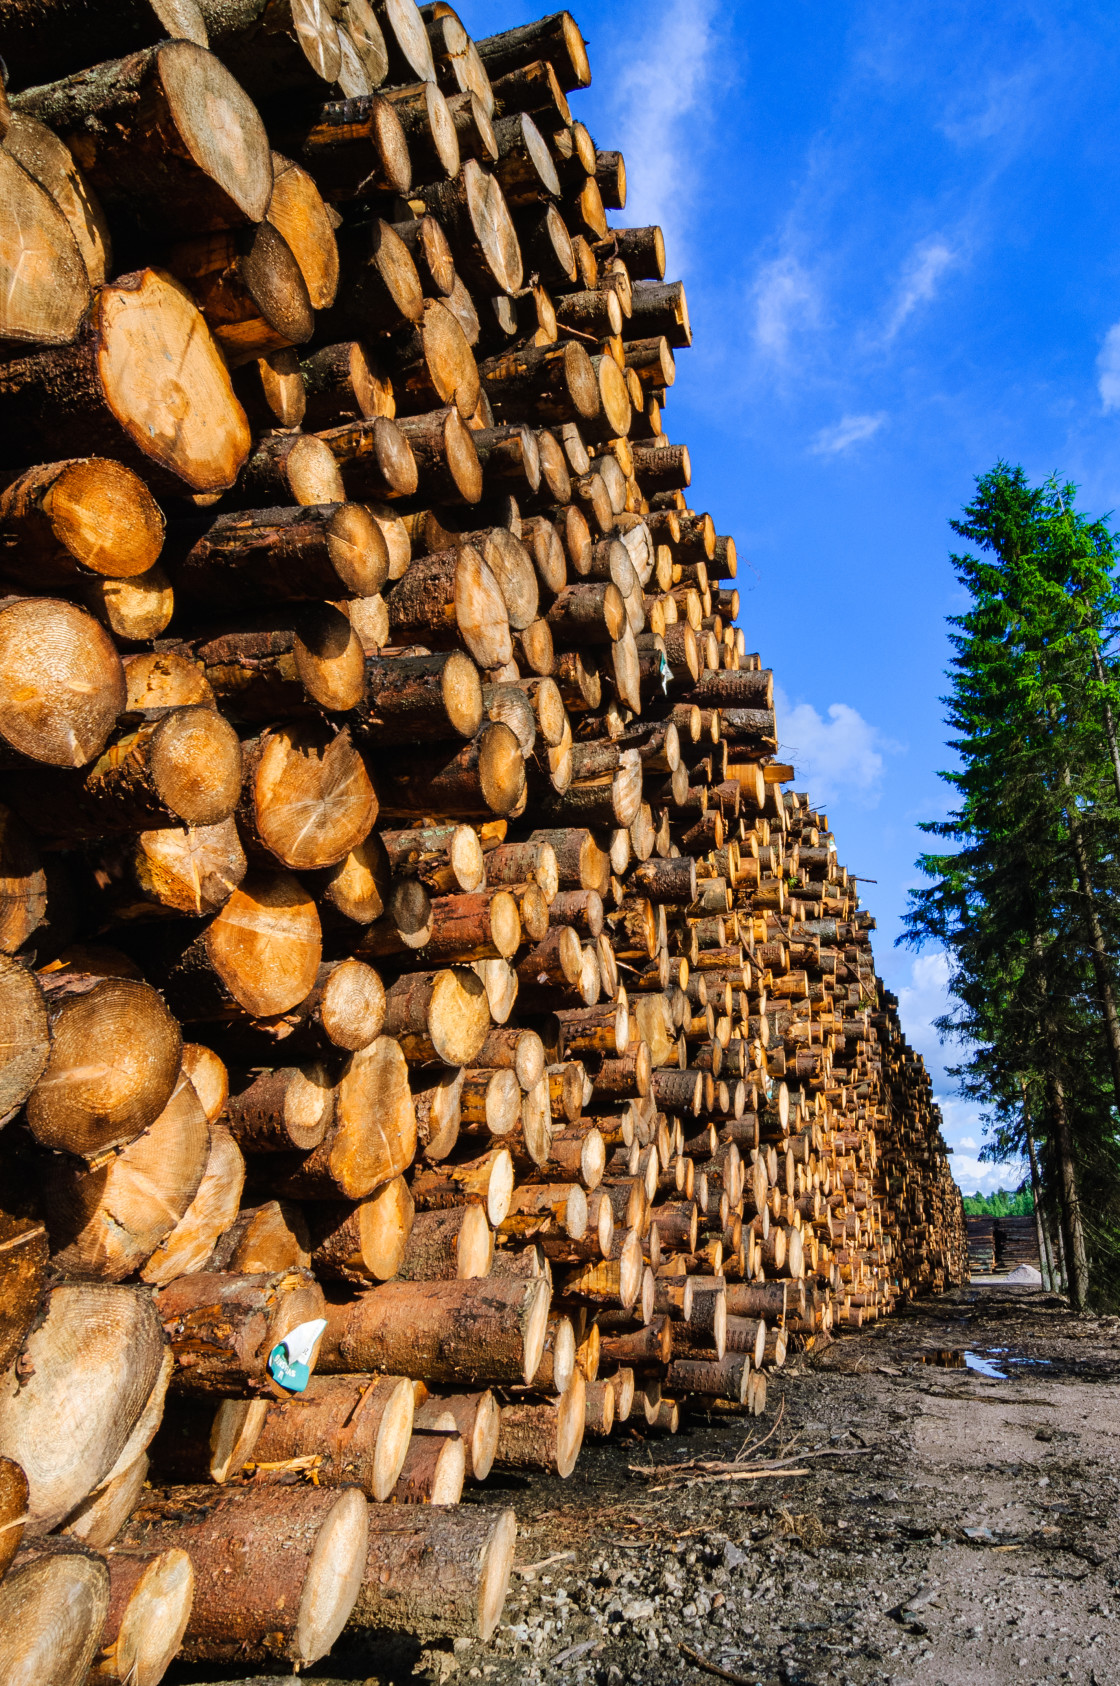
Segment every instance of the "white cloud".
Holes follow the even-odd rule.
[[[884,753],[897,753],[904,747],[892,741],[845,702],[828,705],[826,719],[808,701],[791,706],[780,691],[776,697],[776,710],[781,739],[781,754],[796,765],[798,779],[814,801],[826,806],[840,797],[857,800],[863,807],[876,804],[884,770]]]
[[[999,1188],[1010,1190],[1017,1188],[1026,1174],[1026,1166],[1017,1162],[991,1164],[978,1158],[983,1132],[981,1120],[982,1104],[946,1092],[950,1081],[943,1070],[947,1058],[954,1063],[963,1051],[957,1044],[942,1045],[933,1022],[947,1011],[953,1002],[948,990],[950,963],[944,951],[930,951],[913,958],[909,983],[897,988],[900,1018],[909,1043],[923,1056],[930,1071],[943,1117],[943,1135],[953,1151],[949,1165],[961,1192],[992,1194]]]
[[[700,159],[694,127],[684,122],[701,102],[715,71],[717,0],[668,0],[638,39],[627,37],[626,48],[616,67],[615,137],[610,143],[623,151],[627,161],[627,207],[622,222],[629,227],[660,225],[672,250],[669,260],[673,274],[680,274],[687,228],[698,202],[695,179]]]
[[[1097,360],[1098,388],[1103,408],[1107,413],[1120,407],[1120,321],[1108,330]]]
[[[952,1058],[951,1051],[941,1044],[933,1022],[950,1009],[953,1001],[948,991],[950,966],[948,957],[943,950],[920,953],[912,960],[910,982],[898,989],[899,1011],[908,1039],[923,1056],[937,1079],[943,1072],[947,1054]]]
[[[934,237],[915,248],[904,270],[896,301],[886,326],[884,337],[888,341],[894,338],[917,307],[931,300],[935,295],[942,275],[958,259],[958,255],[942,238]]]
[[[838,423],[823,429],[816,435],[810,448],[813,453],[819,455],[833,455],[841,453],[870,438],[881,428],[887,419],[885,411],[872,414],[845,414]]]
[[[787,255],[763,265],[753,288],[754,310],[754,338],[759,351],[775,361],[785,361],[789,354],[792,336],[797,329],[814,326],[819,318],[819,295],[812,278],[795,257]]]

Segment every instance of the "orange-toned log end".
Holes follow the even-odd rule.
[[[39,591],[50,585],[70,587],[87,574],[127,579],[144,573],[156,564],[163,544],[164,520],[144,481],[128,467],[105,457],[87,457],[31,468],[0,493],[0,544],[4,545],[3,576]]]
[[[62,980],[56,987],[50,973],[45,973],[53,1043],[45,1071],[29,1097],[26,1116],[31,1132],[43,1146],[91,1159],[110,1148],[124,1146],[152,1124],[169,1100],[180,1071],[182,1038],[180,1031],[158,992],[146,983],[130,978],[75,979],[73,990]]]
[[[49,598],[0,599],[0,759],[6,751],[33,761],[71,768],[83,766],[101,752],[127,697],[124,671],[112,639],[88,613],[72,604]]]

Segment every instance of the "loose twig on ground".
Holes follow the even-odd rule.
[[[684,1643],[679,1642],[679,1651],[699,1668],[724,1680],[734,1683],[734,1686],[755,1686],[754,1681],[744,1676],[725,1669],[711,1662],[701,1654]]]

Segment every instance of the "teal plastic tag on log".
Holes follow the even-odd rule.
[[[327,1326],[324,1318],[301,1323],[273,1348],[268,1360],[268,1369],[274,1380],[288,1391],[301,1392],[306,1389],[311,1374],[310,1361],[316,1343]]]

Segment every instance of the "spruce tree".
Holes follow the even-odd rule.
[[[931,885],[912,893],[905,942],[941,944],[951,958],[950,988],[958,1003],[939,1028],[965,1042],[968,1057],[954,1070],[964,1093],[984,1103],[991,1156],[1036,1149],[1041,1207],[1059,1213],[1058,1240],[1073,1303],[1114,1292],[1120,1282],[1120,1140],[1120,987],[1116,959],[1120,935],[1120,755],[1115,741],[1120,699],[1110,644],[1120,616],[1115,538],[1107,522],[1091,519],[1074,508],[1075,489],[1054,480],[1031,487],[1022,469],[1001,462],[976,482],[976,494],[952,529],[977,549],[951,557],[970,600],[968,611],[949,620],[954,654],[945,706],[959,765],[943,775],[959,803],[948,818],[922,827],[949,846],[919,859]]]

